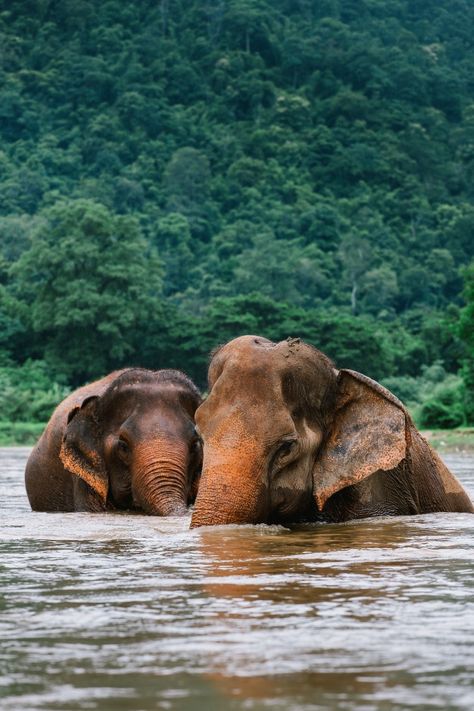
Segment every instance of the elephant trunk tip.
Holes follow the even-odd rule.
[[[163,503],[156,505],[152,505],[146,502],[142,507],[146,513],[150,515],[166,517],[173,516],[183,516],[188,513],[188,509],[185,503],[178,501],[172,501]]]
[[[177,503],[174,505],[172,505],[164,515],[169,516],[184,516],[188,514],[188,509],[186,505],[182,503]]]

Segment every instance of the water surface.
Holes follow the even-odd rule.
[[[0,449],[0,708],[5,711],[142,710],[157,709],[213,711],[278,709],[296,711],[327,709],[368,711],[474,709],[474,515],[444,514],[367,520],[341,525],[320,525],[292,531],[276,526],[219,527],[189,531],[189,518],[159,518],[113,514],[47,514],[31,513],[22,483],[28,449]],[[474,457],[460,454],[445,457],[448,464],[474,496]]]

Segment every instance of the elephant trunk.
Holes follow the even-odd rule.
[[[204,454],[203,469],[190,528],[213,525],[252,523],[265,522],[267,515],[267,499],[268,495],[264,470],[259,464],[261,457],[258,446],[254,441],[247,440],[235,450],[221,452],[223,447],[204,446]]]
[[[187,507],[189,483],[188,478],[189,452],[185,443],[174,440],[159,439],[140,447],[135,456],[132,480],[132,492],[135,503],[148,514],[160,516],[179,516],[187,513]]]

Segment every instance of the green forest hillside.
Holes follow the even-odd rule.
[[[0,4],[0,421],[43,422],[70,387],[124,364],[183,368],[203,386],[209,349],[225,340],[249,331],[277,339],[299,335],[331,355],[339,366],[352,367],[382,381],[415,409],[421,425],[446,427],[474,423],[474,4],[466,0],[206,0],[9,0]]]

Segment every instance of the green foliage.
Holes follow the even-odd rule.
[[[465,354],[463,360],[462,373],[464,384],[464,407],[466,418],[468,424],[474,424],[474,262],[472,262],[468,268],[464,271],[465,284],[464,295],[466,303],[460,314],[459,325],[459,335],[466,347]]]
[[[162,285],[160,264],[153,252],[148,251],[136,220],[131,217],[113,216],[103,205],[81,199],[76,201],[59,203],[42,214],[44,222],[32,236],[30,246],[12,268],[17,288],[28,306],[24,316],[29,329],[46,341],[45,356],[54,366],[55,370],[77,379],[99,374],[123,363],[132,352],[134,339],[139,335],[140,327],[154,311],[159,310]]]
[[[385,378],[382,383],[402,400],[412,411],[419,426],[429,428],[452,428],[465,424],[465,416],[463,399],[464,385],[461,377],[446,372],[441,363],[437,362],[430,367],[424,366],[419,377],[402,376]]]
[[[463,373],[464,418],[474,422],[472,279],[468,270],[463,308],[461,271],[474,259],[474,86],[473,5],[442,0],[436,3],[325,1],[250,0],[141,3],[68,0],[48,9],[48,3],[11,1],[0,19],[2,42],[0,105],[0,363],[22,365],[28,358],[47,362],[54,381],[63,376],[71,386],[123,364],[182,367],[203,383],[208,351],[220,342],[251,330],[275,339],[299,335],[330,354],[339,365],[358,369],[376,378],[394,377],[414,402],[422,403],[415,385],[429,366],[441,360],[447,374]],[[438,398],[449,409],[458,405]]]
[[[456,376],[451,376],[447,381],[435,388],[432,393],[430,398],[423,403],[418,413],[418,422],[423,427],[448,428],[456,427],[465,424],[463,396],[463,384],[460,378],[456,378]]]
[[[69,393],[69,389],[64,383],[60,383],[53,380],[49,366],[43,361],[36,361],[28,360],[21,366],[6,365],[0,367],[0,409],[2,421],[17,421],[35,423],[44,423],[48,421],[56,405]]]
[[[45,423],[12,422],[8,421],[0,421],[0,446],[21,445],[34,445],[40,436],[45,426]]]
[[[416,350],[419,343],[398,324],[392,336],[373,318],[365,316],[356,316],[336,310],[302,308],[278,301],[257,292],[242,296],[228,297],[216,297],[201,315],[193,318],[185,325],[178,326],[180,331],[189,335],[180,338],[182,352],[199,353],[198,359],[193,356],[187,361],[190,372],[201,383],[207,360],[207,353],[218,345],[238,336],[251,333],[263,336],[275,341],[297,336],[328,354],[338,366],[358,370],[376,379],[386,377],[394,372],[410,372],[410,349]]]

